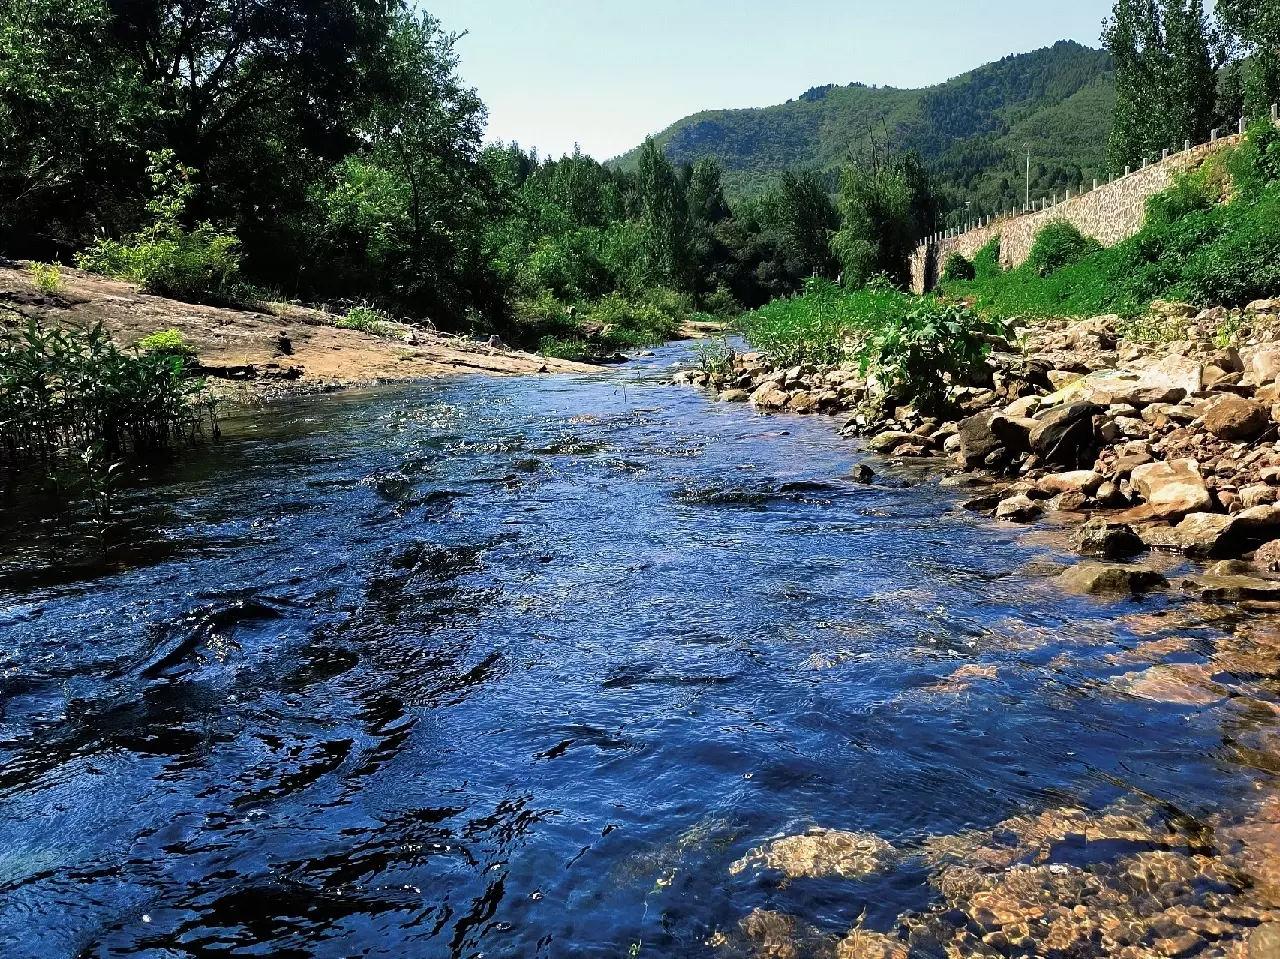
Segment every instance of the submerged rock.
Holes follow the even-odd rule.
[[[730,866],[730,874],[737,875],[752,867],[761,867],[780,872],[789,878],[837,876],[848,879],[858,878],[878,871],[891,864],[896,857],[896,851],[892,845],[874,834],[814,828],[801,835],[782,838],[755,849]]]

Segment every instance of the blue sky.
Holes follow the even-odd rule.
[[[477,88],[490,109],[490,139],[516,140],[547,155],[571,151],[575,143],[602,160],[621,153],[682,117],[702,109],[762,106],[783,102],[818,84],[851,82],[908,87],[931,85],[1011,53],[1026,52],[1066,38],[1097,46],[1102,22],[1113,0],[789,0],[423,0],[427,8],[449,31],[469,33],[459,44],[462,78]]]

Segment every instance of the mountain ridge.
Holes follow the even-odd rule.
[[[1032,194],[1074,187],[1101,174],[1115,96],[1114,74],[1110,55],[1072,41],[1061,41],[1047,48],[1005,57],[933,86],[910,89],[855,84],[814,86],[795,99],[768,107],[702,111],[677,121],[653,138],[672,161],[683,165],[709,155],[721,161],[728,193],[738,198],[763,192],[775,176],[788,169],[833,171],[873,150],[916,151],[954,203],[971,202],[989,212],[1022,202],[1025,187],[1022,142],[1032,144]],[[610,161],[625,169],[634,166],[639,148]]]

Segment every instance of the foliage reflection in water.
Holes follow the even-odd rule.
[[[1280,636],[1263,621],[1162,599],[1107,605],[1060,596],[1032,567],[1062,560],[1051,545],[958,512],[948,491],[893,475],[867,487],[845,479],[857,455],[820,420],[765,419],[659,383],[674,348],[641,367],[586,379],[470,380],[301,401],[230,426],[226,440],[128,494],[129,534],[110,561],[68,572],[41,521],[6,517],[0,656],[0,948],[4,956],[863,956],[974,954],[1227,954],[1273,929],[1280,886],[1276,681]]]

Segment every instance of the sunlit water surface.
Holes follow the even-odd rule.
[[[886,468],[870,487],[847,478],[860,457],[826,419],[766,418],[660,381],[683,347],[590,378],[469,379],[299,400],[230,424],[226,438],[128,494],[105,566],[73,559],[89,534],[79,525],[9,514],[0,586],[0,954],[5,957],[422,956],[598,957],[751,955],[763,947],[744,932],[753,909],[787,914],[817,942],[834,943],[854,926],[892,932],[899,917],[937,907],[936,862],[910,857],[933,842],[1064,807],[1099,814],[1135,801],[1172,821],[1221,817],[1275,774],[1238,742],[1276,719],[1256,704],[1163,702],[1127,693],[1123,679],[1150,664],[1126,652],[1171,636],[1169,662],[1204,663],[1230,625],[1190,621],[1170,600],[1105,604],[1062,596],[1043,575],[1043,565],[1068,559],[1051,544],[956,509],[961,494]],[[907,854],[892,866],[855,876],[786,876],[749,859],[771,840],[815,827],[878,837]]]

